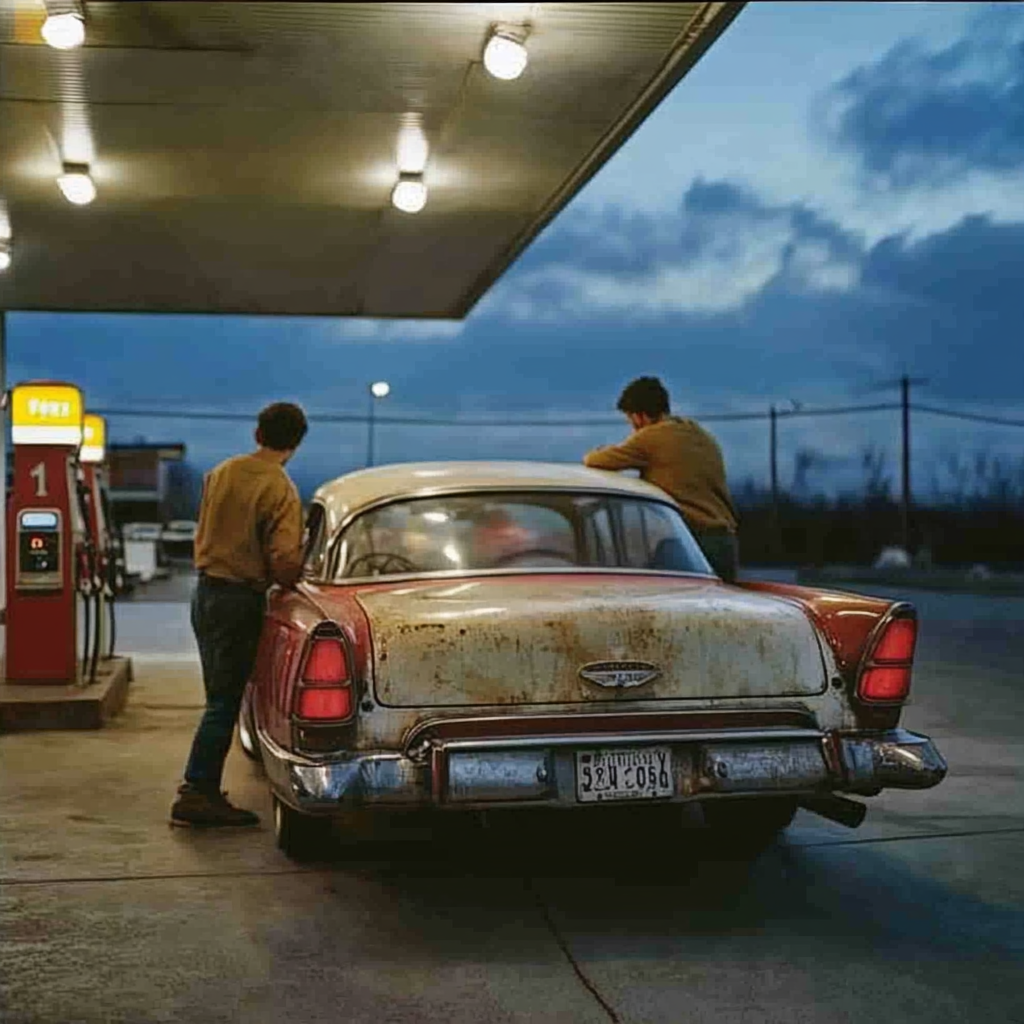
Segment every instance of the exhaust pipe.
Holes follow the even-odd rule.
[[[866,805],[838,795],[832,794],[821,796],[809,797],[799,801],[802,807],[825,818],[852,829],[862,824],[867,812]]]

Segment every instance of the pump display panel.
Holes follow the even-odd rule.
[[[62,528],[61,513],[56,510],[21,510],[17,519],[18,561],[16,577],[16,588],[27,590],[45,590],[60,589],[63,581],[62,552]]]

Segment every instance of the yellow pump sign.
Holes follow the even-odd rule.
[[[106,453],[106,426],[105,421],[101,416],[86,413],[84,420],[82,446],[80,452],[80,462],[85,463],[99,464],[104,462]]]
[[[81,445],[83,437],[83,400],[81,391],[73,385],[28,383],[15,386],[12,393],[12,440],[15,445],[57,445],[76,447]]]

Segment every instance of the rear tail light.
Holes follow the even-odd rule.
[[[913,618],[899,618],[890,621],[874,650],[873,661],[891,663],[912,663],[916,643],[917,625]]]
[[[311,721],[335,721],[348,718],[351,714],[352,709],[351,688],[347,686],[343,688],[327,687],[308,688],[304,687],[299,691],[297,714],[299,718]]]
[[[342,683],[347,683],[349,675],[346,654],[342,641],[336,638],[318,638],[313,641],[306,660],[302,675],[303,685],[320,686],[335,686]]]
[[[899,617],[890,620],[874,644],[859,676],[857,690],[860,700],[870,703],[899,703],[905,701],[910,689],[913,659],[916,643],[917,623],[914,617]]]
[[[312,640],[303,668],[296,692],[295,713],[299,719],[312,722],[339,722],[352,716],[354,706],[348,655],[342,639],[338,637],[317,637]]]

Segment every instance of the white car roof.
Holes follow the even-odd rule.
[[[389,500],[429,496],[440,492],[506,489],[519,490],[564,490],[597,491],[675,503],[664,491],[638,479],[617,473],[595,470],[576,464],[512,461],[449,461],[394,464],[353,472],[323,484],[315,493],[314,499],[325,507],[330,533],[351,516],[366,507]]]

